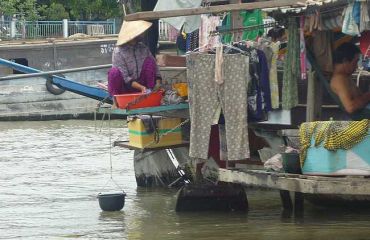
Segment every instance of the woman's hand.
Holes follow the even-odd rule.
[[[153,91],[157,91],[161,89],[161,81],[162,80],[158,79],[156,81],[155,87],[154,85]]]
[[[132,87],[142,92],[143,93],[145,93],[147,89],[146,88],[146,87],[135,81],[133,81],[131,85]]]

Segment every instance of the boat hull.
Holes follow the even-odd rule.
[[[98,102],[95,100],[66,91],[58,95],[54,92],[47,89],[46,83],[46,79],[41,77],[34,77],[32,78],[0,81],[0,120],[39,120],[73,118],[79,118],[82,116],[92,116]],[[111,63],[112,52],[116,39],[112,38],[106,38],[102,39],[70,40],[46,42],[42,41],[27,43],[9,43],[0,45],[0,56],[5,59],[14,61],[42,71],[48,71],[102,65]],[[91,86],[97,87],[99,82],[107,82],[107,69],[97,69],[63,74],[65,77],[74,81]],[[19,73],[11,69],[0,65],[0,77],[7,76]]]

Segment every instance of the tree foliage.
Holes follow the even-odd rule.
[[[25,20],[38,20],[40,17],[40,13],[39,13],[41,8],[37,5],[37,0],[1,0],[0,3],[0,11],[1,15],[14,16],[14,15],[19,18]]]
[[[123,13],[121,3],[116,0],[0,0],[0,15],[12,16],[16,14],[16,16],[28,20],[37,20],[41,19],[48,20],[60,20],[66,18],[72,20],[105,20],[111,18],[121,17]],[[138,0],[134,0],[136,3]]]
[[[116,0],[67,0],[68,4],[65,4],[65,6],[68,6],[68,10],[71,18],[77,20],[104,20],[110,18],[116,17],[121,15],[120,7]]]
[[[56,20],[69,19],[69,13],[68,13],[63,5],[59,3],[51,3],[51,5],[47,7],[45,4],[41,9],[42,9],[40,12],[43,17],[43,19],[50,20]]]

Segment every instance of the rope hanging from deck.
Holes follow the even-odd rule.
[[[310,122],[305,123],[301,124],[299,131],[300,141],[301,146],[300,149],[300,160],[302,167],[306,158],[308,148],[311,147],[311,140],[314,136],[314,146],[316,147],[322,144],[327,149],[331,151],[335,151],[339,149],[343,149],[347,150],[352,148],[355,145],[363,140],[368,134],[370,119],[366,119],[359,121],[332,121]]]

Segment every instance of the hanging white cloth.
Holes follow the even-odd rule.
[[[368,7],[368,5],[367,1],[363,1],[365,2],[361,2],[361,12],[360,17],[361,15],[360,24],[359,29],[360,27],[360,32],[362,32],[370,29],[370,20],[367,5]]]
[[[214,79],[216,83],[220,85],[223,84],[224,80],[223,65],[223,45],[221,44],[217,46],[216,47],[215,65],[215,79]]]
[[[184,16],[178,17],[164,18],[163,20],[174,27],[178,30],[180,30],[182,26],[184,26],[183,30],[187,33],[193,32],[199,28],[201,24],[201,20],[200,15],[195,15],[193,16]],[[186,8],[197,8],[201,6],[202,0],[158,0],[158,1],[153,11],[174,10]]]
[[[216,30],[218,26],[220,26],[222,22],[219,16],[210,16],[206,14],[202,14],[201,17],[201,25],[199,29],[199,46],[205,46],[204,51],[210,48],[213,48],[217,46],[220,42],[219,36],[215,35],[216,36],[211,36],[210,34],[211,32]]]

